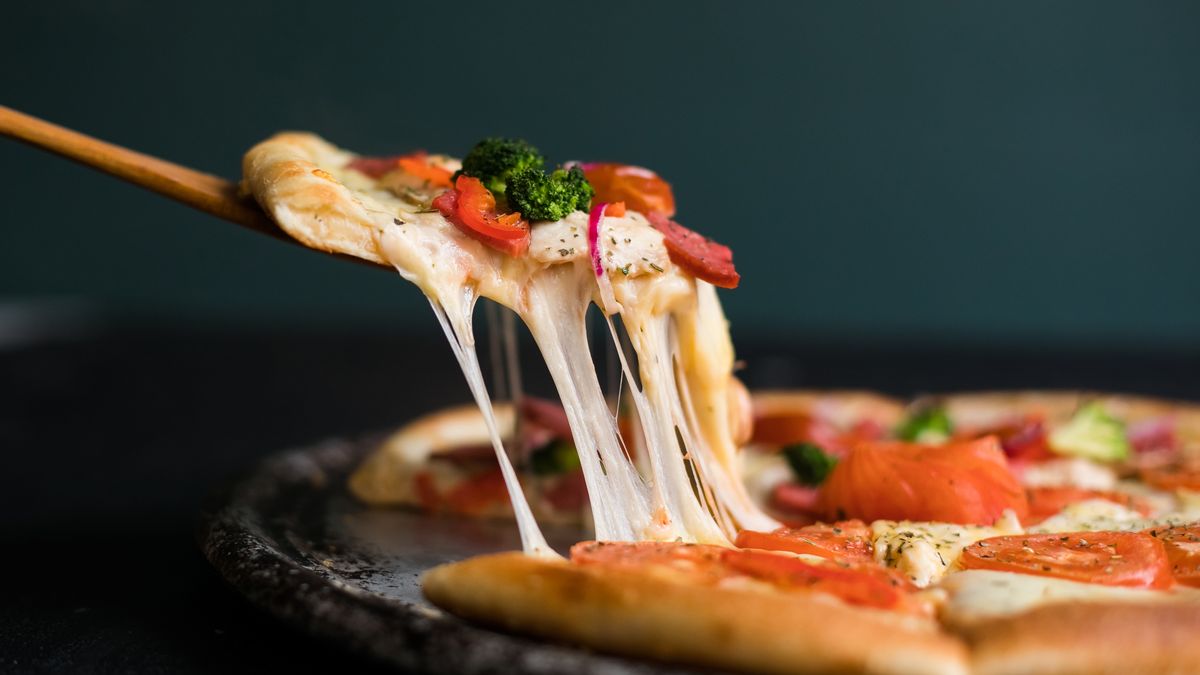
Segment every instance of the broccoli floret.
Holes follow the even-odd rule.
[[[1131,449],[1123,422],[1109,414],[1099,402],[1093,401],[1081,407],[1069,422],[1053,431],[1048,438],[1050,449],[1059,454],[1078,456],[1099,461],[1119,461],[1129,457]]]
[[[945,409],[939,406],[931,406],[921,408],[911,413],[909,417],[902,422],[895,431],[895,435],[902,440],[923,443],[942,443],[948,440],[953,432],[953,425]]]
[[[503,198],[506,193],[507,182],[514,173],[529,170],[542,171],[545,163],[544,159],[538,150],[524,140],[493,137],[485,139],[476,144],[463,160],[461,169],[454,177],[461,174],[477,178],[498,198]]]
[[[587,210],[594,194],[594,190],[579,167],[573,167],[569,170],[559,169],[547,174],[540,169],[528,169],[515,173],[510,177],[507,188],[507,197],[509,205],[529,220],[559,220],[575,210]]]
[[[837,458],[828,454],[820,447],[811,443],[801,443],[795,445],[787,446],[783,449],[783,453],[798,482],[808,486],[817,486],[823,483],[837,463]]]

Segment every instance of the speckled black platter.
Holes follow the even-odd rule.
[[[372,438],[355,441],[334,441],[282,454],[263,462],[249,477],[214,497],[204,513],[199,537],[204,553],[225,579],[255,604],[304,631],[344,645],[348,649],[407,671],[438,674],[529,673],[589,673],[611,675],[696,672],[602,655],[497,632],[464,622],[429,605],[420,594],[420,575],[432,566],[473,555],[520,548],[514,523],[428,516],[405,510],[366,508],[345,491],[345,476],[374,444]],[[561,551],[583,536],[576,530],[546,528],[549,542]]]

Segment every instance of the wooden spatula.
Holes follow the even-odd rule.
[[[300,244],[283,232],[253,201],[238,197],[236,184],[228,180],[105,142],[0,105],[0,135],[7,136],[104,172],[217,217],[284,241]],[[361,263],[368,262],[357,258],[338,255],[343,258]]]

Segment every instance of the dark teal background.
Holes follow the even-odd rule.
[[[578,3],[230,2],[173,3],[110,1],[8,3],[0,30],[0,102],[121,144],[234,178],[244,149],[280,128],[311,129],[348,148],[380,153],[422,148],[459,153],[484,134],[525,135],[554,159],[615,159],[653,167],[675,184],[682,222],[732,245],[745,282],[723,296],[737,336],[780,335],[819,340],[1188,345],[1200,338],[1200,4],[1189,2]],[[259,323],[285,321],[304,327],[383,322],[433,328],[420,295],[395,277],[281,245],[14,143],[0,145],[0,300],[17,301],[78,298],[117,310]]]

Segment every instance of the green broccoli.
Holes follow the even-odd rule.
[[[934,405],[919,408],[911,413],[898,427],[895,431],[896,437],[902,440],[923,443],[942,443],[948,440],[953,432],[953,425],[945,409],[939,406]]]
[[[837,463],[837,458],[828,454],[820,447],[811,443],[801,443],[784,447],[783,454],[799,483],[809,486],[817,486],[823,483]]]
[[[543,171],[545,160],[537,149],[524,140],[493,137],[485,139],[476,144],[463,160],[461,170],[454,175],[455,180],[460,174],[478,178],[499,200],[505,196],[507,182],[515,173],[528,170]]]
[[[507,197],[510,207],[519,212],[528,220],[559,220],[575,210],[586,211],[594,194],[594,190],[579,167],[573,167],[569,170],[559,169],[547,174],[540,169],[529,168],[512,174],[508,180]]]
[[[1079,408],[1070,421],[1051,432],[1048,439],[1051,450],[1058,454],[1078,456],[1099,461],[1119,461],[1128,458],[1131,453],[1131,447],[1127,437],[1124,423],[1107,412],[1099,402],[1093,401]]]

